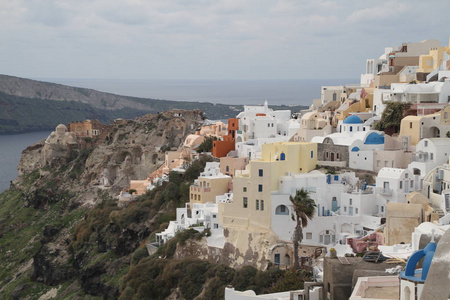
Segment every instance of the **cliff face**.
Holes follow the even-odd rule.
[[[106,191],[111,195],[116,195],[124,188],[128,186],[130,180],[144,179],[164,162],[165,149],[177,147],[184,141],[185,137],[199,127],[203,120],[203,115],[201,111],[172,110],[157,114],[150,114],[119,124],[114,125],[104,141],[91,140],[83,144],[88,147],[80,150],[76,143],[76,138],[72,137],[71,133],[65,132],[58,136],[53,137],[55,142],[49,138],[25,149],[18,167],[19,177],[15,182],[19,187],[26,174],[39,170],[39,182],[48,181],[54,174],[55,169],[60,173],[58,178],[54,178],[58,183],[58,188],[68,190],[78,194],[86,201],[93,201],[98,190]],[[57,134],[56,130],[51,136]],[[91,144],[97,144],[94,148]]]
[[[178,204],[171,204],[164,200],[165,187],[160,187],[158,201],[150,200],[145,204],[133,203],[128,207],[120,208],[112,197],[128,186],[130,179],[144,179],[163,163],[165,153],[161,150],[179,146],[186,136],[198,128],[203,121],[203,113],[199,111],[172,110],[163,113],[146,115],[114,126],[104,140],[83,140],[81,149],[71,134],[65,131],[65,126],[60,126],[48,139],[24,149],[19,166],[19,176],[14,182],[14,187],[0,196],[0,259],[2,266],[0,273],[0,298],[22,299],[32,295],[42,295],[48,292],[55,293],[61,298],[78,295],[80,300],[87,294],[113,299],[119,296],[119,279],[129,270],[131,254],[165,221],[172,218],[171,214]]]

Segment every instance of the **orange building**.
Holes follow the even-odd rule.
[[[224,136],[222,140],[213,141],[213,147],[212,152],[213,156],[218,158],[223,157],[225,157],[230,151],[235,150],[235,138],[236,132],[239,128],[239,122],[237,118],[231,118],[229,119],[228,120],[228,134]]]
[[[82,122],[73,122],[69,124],[69,132],[73,132],[79,137],[93,137],[98,136],[104,132],[108,131],[109,130],[109,126],[101,123],[97,120],[86,120]]]

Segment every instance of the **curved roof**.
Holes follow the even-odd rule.
[[[355,147],[357,146],[353,147],[351,151],[354,152],[358,152],[360,150],[359,147]]]
[[[357,116],[355,115],[351,115],[347,117],[343,122],[345,124],[361,124],[363,123],[361,119]]]
[[[376,145],[380,144],[384,144],[384,136],[375,132],[372,132],[367,136],[365,141],[364,144]]]

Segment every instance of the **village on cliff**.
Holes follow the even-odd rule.
[[[252,291],[239,292],[230,287],[225,289],[225,299],[443,299],[449,298],[450,239],[450,46],[443,46],[435,39],[386,48],[379,58],[367,59],[360,83],[341,86],[322,86],[320,99],[314,99],[309,109],[298,112],[272,110],[266,101],[262,106],[244,106],[244,110],[226,122],[209,120],[194,134],[189,135],[177,150],[167,149],[164,164],[146,178],[131,181],[118,197],[120,205],[126,205],[169,178],[169,172],[184,172],[188,166],[202,155],[212,155],[216,161],[206,163],[206,168],[190,188],[190,201],[178,209],[176,218],[146,246],[150,254],[180,231],[191,228],[208,234],[207,247],[221,251],[230,244],[243,255],[235,259],[235,267],[251,263],[262,270],[272,266],[289,269],[295,262],[293,235],[296,231],[298,214],[292,200],[301,190],[315,202],[315,209],[303,230],[297,256],[302,267],[314,272],[315,282],[305,283],[305,289],[269,295],[257,295]],[[70,131],[66,138],[95,137],[106,131],[98,121],[88,121],[69,124],[69,128],[57,128],[55,136],[50,135],[46,142],[51,143],[59,131]],[[210,153],[199,153],[197,148],[210,142],[212,146]],[[106,175],[99,184],[107,187],[109,183]],[[245,256],[249,249],[258,255]]]

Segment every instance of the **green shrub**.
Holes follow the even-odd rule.
[[[136,249],[132,255],[131,263],[133,264],[137,264],[140,260],[146,257],[148,257],[148,251],[146,247],[144,245],[144,247]]]

